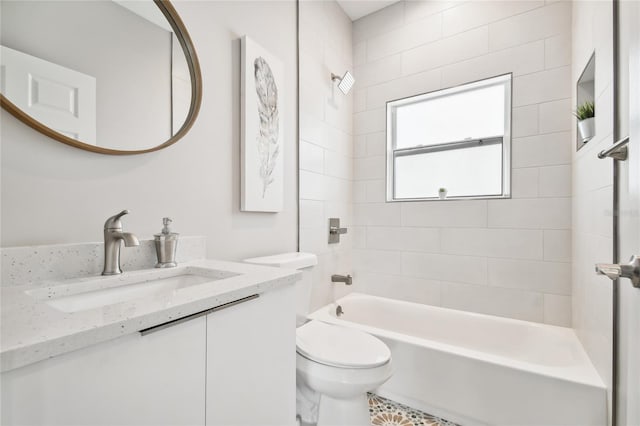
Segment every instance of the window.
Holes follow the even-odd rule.
[[[394,101],[387,103],[387,201],[428,200],[440,199],[439,188],[445,188],[447,199],[482,198],[508,198],[510,193],[511,73],[457,87]]]

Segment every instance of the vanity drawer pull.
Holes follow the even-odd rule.
[[[255,294],[233,301],[196,313],[160,324],[155,326],[140,330],[139,333],[143,336],[183,323],[196,318],[240,304],[254,299],[258,298],[260,294]]]

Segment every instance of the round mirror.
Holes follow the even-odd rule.
[[[136,154],[154,151],[173,144],[188,132],[198,113],[201,99],[201,79],[198,61],[189,35],[172,5],[167,0],[141,0],[43,1],[1,0],[0,5],[0,66],[1,106],[29,126],[61,142],[90,151],[108,154]]]

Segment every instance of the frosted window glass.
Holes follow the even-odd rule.
[[[439,188],[443,187],[447,189],[449,197],[502,195],[502,144],[491,145],[452,150],[432,152],[398,157],[395,160],[395,199],[418,198],[437,198]]]
[[[395,107],[395,148],[399,149],[423,145],[423,146],[495,136],[503,136],[505,129],[505,84],[496,85],[423,100]]]

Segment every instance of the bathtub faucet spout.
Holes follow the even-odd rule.
[[[352,285],[352,276],[350,275],[342,276],[344,275],[337,275],[335,274],[331,276],[331,282],[335,283],[339,282],[343,282],[347,285]]]

